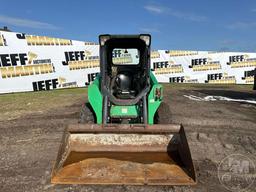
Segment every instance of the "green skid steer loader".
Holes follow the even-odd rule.
[[[150,69],[150,52],[151,36],[147,34],[142,34],[138,35],[99,35],[100,49],[100,73],[88,89],[88,96],[89,104],[83,106],[80,117],[80,123],[69,125],[67,130],[64,134],[55,165],[52,172],[52,183],[61,184],[103,184],[156,185],[192,185],[196,183],[196,178],[193,164],[189,148],[183,127],[180,125],[170,124],[170,111],[168,105],[163,102],[163,87],[157,81]]]

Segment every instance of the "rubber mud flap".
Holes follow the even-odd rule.
[[[181,125],[168,124],[163,125],[159,124],[155,125],[117,124],[106,125],[88,124],[78,124],[74,125],[70,125],[64,134],[57,158],[52,173],[51,182],[57,184],[105,184],[150,185],[194,185],[196,182],[196,178],[193,164],[189,148],[185,134],[184,129]]]

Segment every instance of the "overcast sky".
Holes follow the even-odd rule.
[[[98,35],[104,33],[126,34],[141,33],[149,33],[153,36],[152,43],[153,49],[171,49],[204,50],[247,51],[256,52],[256,0],[195,0],[191,1],[175,0],[158,0],[154,1],[136,0],[76,0],[55,0],[24,0],[20,1],[8,0],[1,0],[0,11],[0,26],[7,26],[13,31],[20,32],[24,32],[28,34],[43,35],[86,41],[98,42]]]

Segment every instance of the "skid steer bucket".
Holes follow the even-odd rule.
[[[53,167],[51,182],[57,184],[107,184],[156,185],[193,185],[196,181],[195,173],[189,149],[184,130],[182,125],[129,125],[121,124],[115,125],[113,124],[104,126],[95,124],[78,124],[74,125],[70,125],[63,137],[63,139],[54,168]]]

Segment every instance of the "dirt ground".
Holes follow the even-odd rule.
[[[256,165],[255,159],[256,151],[256,105],[239,102],[217,101],[193,101],[183,95],[193,95],[201,97],[209,95],[214,95],[225,96],[237,99],[256,99],[256,92],[251,90],[253,86],[245,86],[237,85],[231,86],[189,85],[178,84],[174,85],[165,85],[165,100],[170,106],[172,114],[168,114],[173,123],[181,123],[184,125],[191,151],[197,175],[198,182],[196,186],[190,187],[146,186],[108,186],[54,185],[50,183],[51,170],[57,154],[63,132],[67,124],[77,122],[81,105],[86,101],[87,93],[87,89],[83,88],[51,91],[0,95],[0,191],[6,192],[33,191],[80,191],[84,192],[127,191],[154,192],[162,191],[169,192],[217,192],[227,191],[224,186],[220,183],[217,174],[217,168],[221,160],[231,154],[241,154],[253,159]],[[253,192],[256,188],[256,180],[247,191]]]

